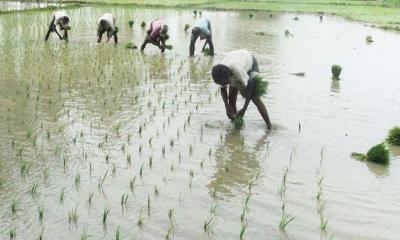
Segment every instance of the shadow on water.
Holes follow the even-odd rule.
[[[332,80],[331,83],[331,85],[330,90],[335,93],[340,93],[341,88],[340,85],[340,81],[336,80]]]
[[[216,171],[208,187],[213,195],[215,193],[217,197],[220,196],[232,197],[245,188],[253,181],[261,169],[257,157],[261,148],[263,148],[267,143],[267,134],[262,135],[253,148],[249,148],[245,143],[244,135],[234,129],[229,129],[224,138],[217,148],[215,153],[216,167],[215,165]]]

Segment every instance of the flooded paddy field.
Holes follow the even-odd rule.
[[[61,4],[53,2],[46,3],[40,2],[30,2],[10,1],[0,1],[0,12],[16,11],[32,9],[37,9],[41,8],[52,7],[61,6]]]
[[[72,25],[68,44],[58,40],[54,34],[46,44],[44,38],[51,15],[51,11],[8,14],[0,17],[0,239],[33,239],[103,239],[390,239],[399,239],[400,209],[400,149],[391,148],[391,162],[387,167],[350,159],[353,151],[365,151],[386,138],[388,130],[400,122],[400,102],[398,74],[400,43],[398,34],[370,28],[338,18],[325,17],[322,23],[317,15],[300,15],[298,21],[293,20],[294,14],[257,13],[251,20],[246,12],[202,12],[211,20],[216,51],[215,59],[199,55],[200,43],[195,58],[188,58],[190,34],[184,32],[184,24],[193,24],[196,19],[190,10],[141,9],[126,7],[85,7],[68,10]],[[270,133],[252,103],[244,118],[246,127],[238,132],[226,117],[219,90],[210,77],[210,69],[227,51],[245,47],[254,53],[259,62],[262,76],[269,82],[267,95],[263,99],[269,111],[274,128]],[[149,45],[143,54],[136,50],[125,50],[125,43],[132,42],[140,46],[146,32],[139,24],[158,17],[169,23],[172,49],[161,56],[157,48]],[[96,21],[104,12],[112,12],[117,18],[120,44],[96,44]],[[344,67],[340,81],[331,80],[330,67],[334,63]],[[369,44],[365,42],[366,35],[371,35],[375,42]],[[304,71],[304,78],[291,74]],[[133,28],[129,28],[128,20],[135,20]],[[285,29],[291,33],[285,37]]]

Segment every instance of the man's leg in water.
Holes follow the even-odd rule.
[[[258,96],[254,96],[252,99],[253,102],[256,106],[260,114],[263,118],[265,122],[266,123],[269,130],[271,130],[272,126],[267,110],[264,104]]]
[[[234,87],[231,87],[230,85],[229,90],[229,94],[228,98],[229,100],[229,104],[231,108],[235,115],[236,113],[237,115],[237,109],[236,105],[238,93],[238,89]]]

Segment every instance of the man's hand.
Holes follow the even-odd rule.
[[[230,109],[228,109],[227,108],[226,113],[229,119],[234,120],[236,118],[236,114]]]
[[[243,109],[239,110],[237,115],[241,117],[243,117],[246,111],[246,109],[245,108],[241,108]]]

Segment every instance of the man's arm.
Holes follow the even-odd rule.
[[[159,48],[161,49],[161,52],[164,52],[166,47],[166,39],[163,37],[160,38],[160,43],[158,44],[160,44]]]
[[[229,105],[228,100],[228,95],[226,87],[221,87],[221,94],[225,107],[227,116],[232,120],[236,117],[231,108]]]
[[[63,39],[61,35],[59,34],[57,30],[56,25],[53,24],[53,30],[58,36],[61,41]]]
[[[255,95],[256,86],[256,82],[254,78],[253,78],[249,80],[248,79],[248,83],[245,89],[245,102],[243,107],[238,113],[239,116],[244,116],[245,113],[248,107],[249,103],[251,100]]]

